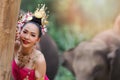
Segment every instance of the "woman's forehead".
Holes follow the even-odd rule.
[[[40,31],[39,30],[37,26],[35,24],[31,23],[27,23],[23,28],[23,30],[28,30],[28,31],[36,33]]]

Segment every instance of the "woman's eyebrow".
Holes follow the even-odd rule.
[[[36,35],[36,33],[35,32],[31,32],[31,33]]]
[[[24,29],[24,31],[29,31],[26,29]]]
[[[37,33],[33,31],[29,32],[36,35]],[[24,31],[28,31],[30,30],[24,29]]]

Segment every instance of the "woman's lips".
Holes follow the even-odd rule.
[[[29,44],[29,42],[25,40],[23,40],[24,45],[25,44]]]

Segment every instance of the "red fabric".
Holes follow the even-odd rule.
[[[21,68],[16,64],[15,60],[13,60],[12,65],[12,75],[14,79],[15,80],[24,80],[25,77],[28,76],[29,80],[35,80],[35,72],[36,71],[25,68]],[[45,76],[44,80],[49,80],[47,76]]]

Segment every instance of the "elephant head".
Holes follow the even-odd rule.
[[[109,52],[110,51],[106,48],[108,47],[103,43],[105,42],[84,42],[82,43],[76,47],[76,49],[74,51],[75,55],[73,63],[73,68],[75,73],[76,79],[77,80],[108,80],[109,78],[109,68],[110,70],[109,64],[109,60],[107,60],[107,55],[105,54]]]
[[[101,41],[97,41],[91,42],[93,41],[86,41],[88,42],[83,42],[81,43],[76,47],[64,52],[63,57],[64,61],[63,66],[67,67],[76,77],[77,80],[108,80],[109,76],[110,67],[110,63],[107,57],[107,55],[109,52],[110,51],[105,43]]]

